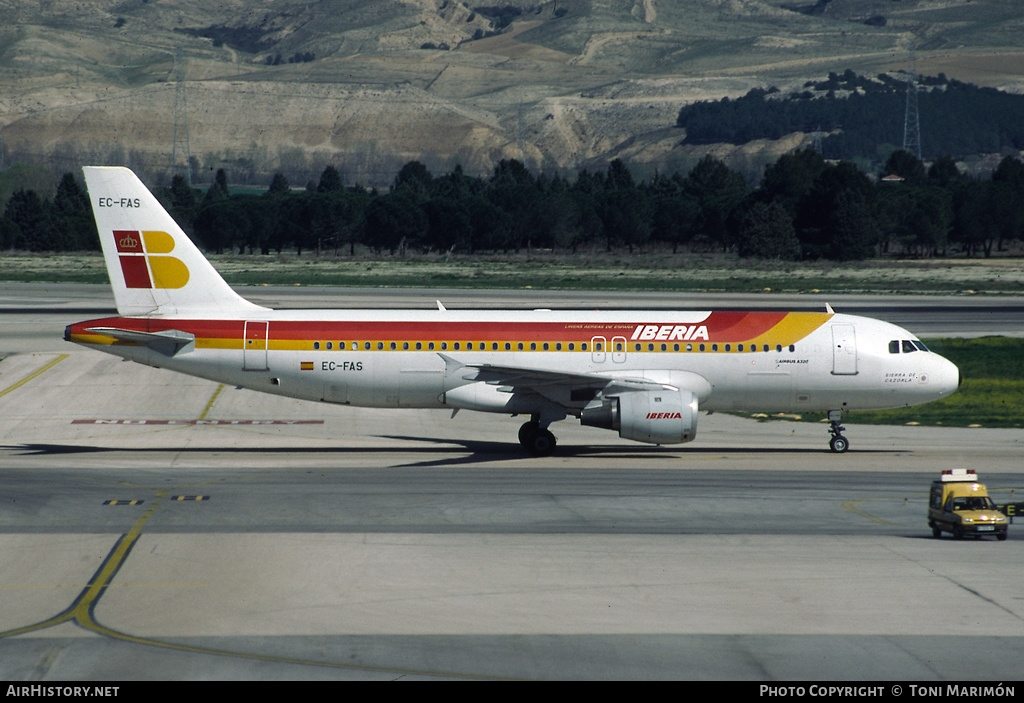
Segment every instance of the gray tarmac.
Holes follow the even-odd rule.
[[[702,414],[696,442],[676,447],[647,447],[571,421],[556,424],[560,452],[549,458],[526,457],[514,439],[520,420],[483,414],[341,408],[267,396],[124,362],[62,342],[60,333],[68,322],[108,314],[95,286],[63,291],[5,285],[0,314],[0,621],[0,678],[7,681],[397,679],[652,679],[782,681],[1015,681],[1024,657],[1024,595],[1020,583],[1024,533],[1012,525],[1008,541],[932,539],[924,517],[928,484],[942,468],[974,467],[1000,503],[1023,500],[1024,438],[1019,430],[865,426],[847,421],[850,453],[831,455],[825,425]],[[984,334],[1017,333],[1013,299],[988,316]],[[924,301],[900,308],[936,328],[954,325]],[[492,305],[482,293],[440,292],[448,307]],[[266,290],[268,302],[307,306],[309,294]],[[352,291],[314,292],[329,306],[358,297]],[[933,301],[939,309],[956,309],[955,301]]]

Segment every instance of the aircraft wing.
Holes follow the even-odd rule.
[[[529,367],[508,366],[483,363],[463,363],[443,354],[439,354],[446,363],[446,376],[468,382],[480,382],[495,386],[508,393],[537,393],[563,406],[582,405],[600,395],[606,396],[635,391],[678,390],[678,386],[666,381],[634,375],[621,376],[548,370]]]

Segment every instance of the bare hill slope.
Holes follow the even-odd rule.
[[[299,185],[333,162],[354,182],[387,185],[404,162],[417,158],[437,173],[459,164],[470,174],[488,173],[501,158],[519,158],[532,167],[571,173],[621,156],[640,170],[685,170],[709,149],[755,168],[805,139],[797,134],[780,143],[698,149],[679,145],[682,134],[672,127],[679,108],[689,101],[743,94],[753,86],[799,87],[804,81],[848,68],[868,74],[906,69],[911,45],[917,47],[918,70],[1016,91],[1024,91],[1024,16],[1005,0],[688,0],[684,2],[609,0],[508,1],[489,8],[455,0],[229,0],[213,3],[196,0],[42,0],[36,3],[0,0],[0,14],[9,20],[0,29],[0,143],[4,160],[34,160],[69,169],[83,162],[126,163],[157,178],[169,174],[176,122],[181,145],[187,117],[188,145],[197,178],[224,165],[234,180],[266,183],[268,174],[280,169]],[[186,79],[179,90],[174,58],[181,47]]]

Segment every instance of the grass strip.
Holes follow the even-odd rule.
[[[947,358],[960,368],[963,381],[957,392],[945,398],[921,405],[897,409],[852,411],[843,422],[847,424],[906,425],[964,427],[1011,428],[1024,427],[1024,339],[1003,337],[985,337],[969,339],[953,338],[924,340],[929,349]],[[803,413],[798,415],[784,414],[783,419],[822,423],[827,418],[825,413]]]

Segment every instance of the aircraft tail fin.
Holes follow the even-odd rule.
[[[229,286],[148,189],[130,169],[119,167],[84,167],[84,174],[103,251],[119,314],[126,316],[147,315],[185,315],[219,313],[253,312],[265,309],[242,298]]]

